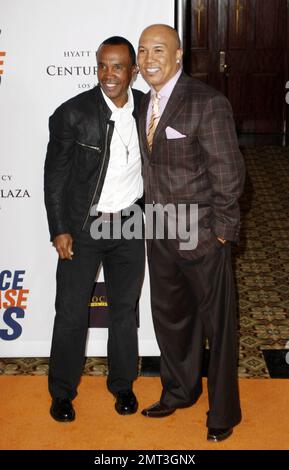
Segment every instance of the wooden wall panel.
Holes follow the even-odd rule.
[[[289,62],[288,58],[289,40],[289,0],[188,0],[187,5],[185,70],[195,77],[204,81],[223,92],[229,99],[232,105],[238,129],[242,132],[262,132],[281,133],[284,129],[284,116],[289,119],[289,105],[285,105],[285,85],[289,78]],[[220,73],[220,52],[225,56],[225,69]],[[289,124],[286,125],[289,133]]]

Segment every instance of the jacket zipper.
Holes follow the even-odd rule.
[[[100,182],[100,179],[102,175],[104,164],[106,159],[107,149],[108,138],[109,130],[109,124],[107,124],[106,135],[105,145],[104,156],[97,183],[96,184],[95,190],[91,201],[87,215],[82,227],[82,231],[83,230],[86,224],[89,217],[91,208],[93,204],[94,199],[96,195],[97,190]]]
[[[100,147],[98,147],[90,145],[84,144],[78,141],[76,141],[77,144],[85,148],[91,148],[89,149],[97,150],[98,152],[100,151]]]

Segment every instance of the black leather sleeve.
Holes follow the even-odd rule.
[[[69,233],[70,230],[67,218],[67,208],[66,191],[72,163],[72,152],[74,144],[74,139],[72,127],[69,121],[69,114],[65,112],[65,108],[61,105],[50,118],[49,123],[50,137],[47,149],[47,153],[45,162],[44,179],[44,188],[45,202],[51,239],[52,240],[58,235],[64,233]]]

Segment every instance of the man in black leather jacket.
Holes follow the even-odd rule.
[[[142,93],[129,87],[136,73],[135,51],[129,41],[120,37],[112,37],[102,43],[97,52],[98,75],[99,85],[93,89],[76,96],[61,105],[49,119],[50,135],[45,165],[45,199],[51,240],[59,255],[57,274],[56,315],[54,325],[49,373],[49,390],[52,397],[51,414],[56,421],[73,421],[76,415],[72,404],[82,372],[88,326],[88,306],[99,264],[103,264],[110,314],[108,346],[108,357],[109,373],[107,382],[108,388],[116,398],[115,408],[120,415],[136,413],[138,404],[131,385],[137,376],[137,365],[138,361],[136,307],[140,293],[144,269],[144,240],[135,238],[128,240],[123,236],[119,239],[93,239],[89,229],[98,216],[102,217],[103,224],[110,223],[111,214],[118,215],[121,225],[125,219],[121,212],[139,201],[143,193],[143,184],[141,174],[141,163],[137,132],[137,119]]]

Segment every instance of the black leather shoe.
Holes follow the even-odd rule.
[[[146,408],[141,412],[143,416],[155,418],[160,418],[168,416],[172,414],[176,411],[176,408],[171,408],[166,406],[166,405],[159,403],[161,402],[157,402],[150,406],[151,407]]]
[[[52,400],[52,404],[50,409],[50,413],[53,418],[57,421],[62,422],[70,422],[74,420],[75,418],[75,412],[70,399],[66,398],[55,398]]]
[[[117,391],[119,392],[114,392],[114,395],[116,399],[115,408],[118,413],[122,415],[126,415],[133,414],[137,411],[138,407],[138,403],[136,397],[133,392],[132,390],[128,389],[129,390]]]
[[[228,437],[232,435],[233,431],[233,429],[231,428],[210,428],[208,429],[207,440],[211,441],[216,442],[222,441],[228,438]]]

